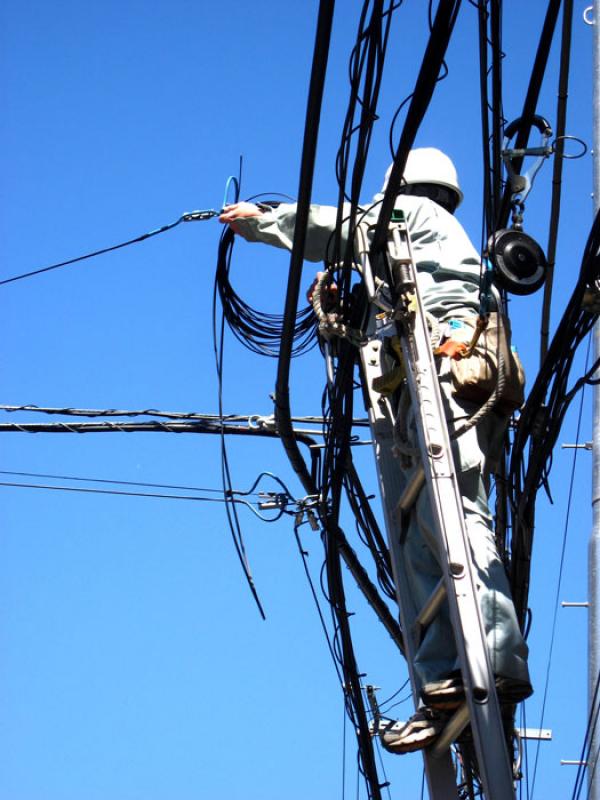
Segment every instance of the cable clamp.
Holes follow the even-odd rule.
[[[186,222],[191,221],[200,221],[210,219],[219,216],[220,212],[211,209],[205,210],[197,210],[189,212],[184,212],[181,217],[182,221]]]
[[[539,115],[534,115],[531,121],[531,125],[535,126],[541,134],[541,142],[538,147],[510,149],[508,145],[509,141],[523,126],[524,118],[518,118],[508,125],[505,130],[505,136],[501,153],[505,166],[512,194],[512,203],[518,201],[522,204],[530,191],[534,180],[545,159],[554,153],[554,144],[550,142],[552,130],[548,121]],[[512,164],[512,159],[522,158],[526,156],[537,156],[537,159],[528,172],[522,175],[516,172]]]
[[[280,510],[285,510],[289,501],[288,495],[282,492],[279,493],[275,492],[261,492],[258,496],[265,498],[265,499],[258,502],[258,508],[261,510],[271,510],[275,509]]]
[[[306,516],[306,520],[313,531],[318,532],[320,529],[319,523],[316,515],[313,509],[316,508],[320,498],[316,495],[309,495],[296,501],[297,510],[295,516],[295,525],[298,527],[303,524]]]
[[[255,414],[248,417],[248,427],[255,430],[276,430],[275,415],[263,416]]]

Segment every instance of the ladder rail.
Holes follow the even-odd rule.
[[[372,378],[381,374],[381,349],[379,340],[373,337],[360,349],[363,383],[370,400],[368,411],[389,548],[402,628],[405,633],[404,646],[415,706],[418,702],[418,682],[413,665],[416,653],[415,641],[410,634],[416,619],[417,610],[410,595],[399,542],[396,506],[406,487],[406,478],[398,468],[398,462],[392,451],[394,439],[390,405],[372,390]],[[456,783],[456,774],[449,748],[437,756],[429,750],[423,751],[426,778],[431,800],[458,800],[458,791]]]
[[[360,350],[372,408],[370,413],[387,528],[404,631],[419,631],[419,614],[407,592],[401,547],[402,534],[392,501],[405,500],[400,516],[400,526],[408,510],[407,495],[416,500],[415,486],[401,486],[394,472],[402,473],[391,453],[394,415],[390,402],[376,397],[371,389],[372,377],[381,373],[381,336],[399,321],[398,326],[426,482],[436,529],[442,574],[468,703],[454,715],[446,732],[442,734],[436,748],[424,753],[430,791],[432,800],[451,797],[447,783],[448,772],[436,768],[443,753],[467,723],[471,724],[481,779],[487,800],[511,800],[515,797],[512,773],[478,599],[462,502],[426,320],[418,290],[416,272],[406,225],[402,220],[391,223],[388,245],[388,261],[400,298],[395,314],[386,313],[387,320],[371,320],[369,342]],[[412,664],[418,643],[407,635],[407,654],[414,698],[418,698],[419,683]],[[371,272],[366,258],[362,264],[363,275]],[[446,776],[437,788],[441,772]],[[381,308],[378,296],[372,300]]]

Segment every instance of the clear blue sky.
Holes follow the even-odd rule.
[[[2,487],[0,568],[0,800],[190,800],[203,797],[329,800],[342,794],[343,700],[305,581],[288,519],[270,526],[241,510],[248,553],[268,621],[262,623],[242,577],[221,505]],[[317,2],[209,4],[180,0],[5,1],[0,9],[1,161],[1,278],[143,234],[193,208],[220,208],[226,179],[244,155],[243,193],[296,192]],[[2,287],[2,403],[93,408],[152,408],[213,413],[218,409],[210,313],[219,223],[187,224],[158,238],[82,264]],[[13,433],[4,435],[0,469],[219,488],[219,442],[211,437],[164,434],[32,435]],[[416,143],[443,147],[456,161],[467,198],[458,215],[477,245],[481,229],[481,155],[475,8],[464,2],[448,57],[449,76],[440,86]],[[535,797],[569,797],[576,773],[559,759],[578,759],[585,727],[586,611],[560,611],[544,725],[554,730],[554,741],[542,745]],[[527,726],[539,726],[573,452],[556,450],[552,475],[553,507],[541,497],[533,567],[531,657],[536,694],[527,705]],[[426,3],[412,2],[396,13],[364,197],[377,192],[390,158],[386,139],[394,110],[412,88],[427,36]],[[347,64],[360,4],[338,3],[313,198],[328,203],[337,197],[334,164],[348,92]],[[570,294],[591,220],[591,156],[567,163],[553,325]],[[545,3],[505,2],[505,115],[510,121],[520,113]],[[248,353],[228,338],[225,371],[225,411],[270,415],[276,363]],[[406,680],[406,668],[348,578],[360,668],[387,698]],[[235,247],[233,276],[239,292],[266,311],[282,310],[288,263],[287,255],[241,242]],[[560,600],[586,600],[586,552],[590,521],[590,455],[579,456]],[[569,132],[591,141],[591,30],[580,18],[587,3],[576,1]],[[231,441],[234,487],[248,489],[261,469],[273,470],[300,496],[302,492],[277,442]],[[297,362],[292,375],[292,409],[297,414],[319,413],[324,368],[318,351]],[[532,379],[537,368],[540,295],[512,302],[513,335]],[[418,798],[421,785],[421,758],[383,756],[393,797]],[[526,228],[546,245],[551,165],[546,165],[527,204]],[[554,122],[557,66],[555,49],[538,111]],[[352,734],[347,729],[346,792],[355,797],[356,766]],[[322,555],[316,534],[303,533],[317,579]],[[376,490],[368,447],[358,459],[368,490]],[[571,414],[559,441],[574,442],[576,419]],[[589,405],[585,405],[580,439],[590,439]],[[41,421],[40,416],[3,414],[3,421]],[[407,702],[395,709],[401,718],[411,714]]]

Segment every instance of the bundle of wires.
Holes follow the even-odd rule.
[[[537,489],[547,485],[552,453],[567,410],[574,396],[584,384],[593,382],[593,376],[600,365],[598,361],[569,388],[569,380],[575,354],[579,345],[591,330],[598,316],[594,306],[583,303],[586,292],[597,298],[600,275],[600,212],[595,219],[585,248],[578,280],[519,420],[514,439],[508,479],[508,486],[512,518],[512,557],[511,586],[517,612],[522,625],[526,617],[529,586],[529,568],[532,550],[535,501]]]
[[[341,496],[345,483],[349,488],[352,506],[361,510],[359,523],[367,542],[374,543],[379,577],[390,587],[390,572],[384,544],[373,517],[357,477],[355,481],[345,481],[351,464],[350,447],[356,353],[355,347],[343,340],[338,343],[335,376],[325,403],[328,410],[325,434],[325,446],[318,490],[323,501],[321,505],[322,538],[325,554],[326,595],[331,609],[334,634],[332,651],[343,677],[345,708],[358,737],[359,768],[364,777],[369,797],[379,800],[381,792],[360,677],[353,646],[341,567],[342,556],[347,559],[349,547],[339,523]],[[385,10],[383,0],[366,1],[362,7],[356,44],[352,51],[350,62],[350,99],[337,161],[337,172],[340,186],[337,225],[331,244],[331,263],[342,264],[337,275],[339,296],[345,315],[353,327],[357,327],[366,305],[363,297],[360,303],[351,289],[351,275],[353,231],[359,211],[358,202],[375,113],[392,12],[398,3],[388,2]],[[342,247],[341,225],[349,214],[344,199],[350,199],[350,234],[346,246]],[[348,165],[352,154],[354,158],[350,194],[346,194],[345,188],[349,171]]]
[[[341,340],[336,343],[334,354],[334,375],[324,399],[323,414],[327,419],[320,488],[324,515],[327,588],[336,633],[334,649],[345,678],[347,712],[357,730],[360,755],[360,765],[371,797],[380,797],[380,790],[372,750],[372,744],[366,729],[366,714],[352,641],[341,571],[338,540],[341,534],[339,523],[342,495],[345,490],[362,538],[374,560],[380,585],[387,596],[394,597],[389,554],[352,463],[351,441],[357,350],[349,341]],[[350,97],[336,163],[339,191],[337,226],[332,240],[331,255],[344,323],[351,329],[363,328],[367,313],[367,302],[364,287],[359,284],[352,286],[352,275],[354,232],[362,214],[359,199],[377,107],[392,13],[401,4],[390,2],[386,4],[381,1],[363,5],[357,40],[350,59]],[[405,159],[426,109],[438,76],[457,11],[458,4],[446,1],[440,4],[441,12],[436,16],[428,51],[436,54],[434,58],[424,60],[408,114],[409,130],[404,130],[401,139]],[[348,230],[345,240],[342,236],[342,224]],[[388,203],[393,204],[397,188]]]
[[[269,313],[257,310],[243,300],[231,285],[230,277],[231,259],[234,241],[234,232],[227,226],[223,231],[219,244],[215,288],[220,298],[224,317],[234,336],[248,349],[255,353],[275,358],[279,357],[279,350],[282,333],[283,315]],[[316,343],[316,327],[312,307],[308,306],[297,313],[294,329],[292,355],[297,356],[310,350]]]
[[[494,231],[503,188],[501,151],[502,147],[502,128],[504,124],[502,92],[502,62],[504,55],[501,46],[501,16],[502,10],[500,0],[490,0],[489,4],[484,2],[478,3],[479,30],[480,84],[483,154],[483,192],[484,222],[483,241],[487,242],[489,237]],[[491,52],[491,66],[488,57],[488,47]]]

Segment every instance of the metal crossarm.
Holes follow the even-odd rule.
[[[370,401],[369,413],[394,574],[414,698],[417,705],[421,686],[412,664],[423,633],[447,600],[467,701],[453,715],[434,746],[423,752],[431,800],[459,797],[449,747],[469,724],[471,728],[479,772],[486,800],[515,800],[513,778],[477,594],[462,502],[426,319],[418,292],[416,272],[405,222],[401,218],[390,225],[387,256],[393,283],[390,294],[397,298],[392,311],[388,300],[383,314],[372,312],[367,343],[360,348],[363,376]],[[422,466],[407,479],[393,450],[396,409],[391,398],[382,396],[373,389],[373,381],[384,372],[384,339],[396,335],[400,338],[408,389],[415,419]],[[403,542],[412,509],[421,491],[427,491],[434,521],[442,579],[423,608],[416,608],[407,584],[403,553]],[[373,305],[384,307],[378,296],[372,296]],[[366,258],[361,268],[368,275],[370,268]]]

